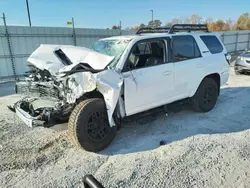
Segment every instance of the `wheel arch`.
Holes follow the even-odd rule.
[[[84,93],[81,97],[77,99],[76,103],[78,104],[82,101],[87,99],[96,98],[100,98],[104,100],[104,97],[102,93],[95,89],[95,90],[88,92]]]
[[[191,93],[191,97],[194,96],[203,80],[206,78],[210,78],[214,79],[217,84],[218,88],[218,96],[220,94],[220,90],[221,82],[220,74],[218,73],[213,73],[206,75],[199,83],[199,84],[193,92]]]
[[[105,96],[99,91],[96,89],[95,90],[85,93],[78,99],[77,98],[76,104],[78,104],[83,101],[89,99],[98,98],[102,99],[105,103],[107,107],[107,108],[108,109],[107,101],[105,100]],[[121,124],[121,116],[122,116],[120,112],[121,108],[122,108],[119,103],[119,99],[116,103],[114,111],[112,114],[112,115],[114,122],[118,129],[120,128]],[[124,110],[126,109],[121,109]],[[111,126],[111,121],[110,124]],[[107,110],[107,112],[109,111]]]

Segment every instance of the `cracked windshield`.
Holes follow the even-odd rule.
[[[97,52],[99,52],[106,55],[113,56],[114,56],[114,59],[110,65],[110,67],[115,67],[115,66],[119,59],[122,54],[126,48],[130,41],[126,40],[100,40],[96,42],[91,46],[91,49]]]
[[[74,188],[188,188],[196,187],[209,188],[250,188],[250,81],[250,17],[249,0],[212,0],[204,2],[193,0],[166,1],[162,0],[91,1],[70,0],[51,1],[21,0],[0,0],[1,19],[0,30],[0,188],[18,187],[25,188],[55,187]]]

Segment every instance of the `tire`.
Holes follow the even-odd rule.
[[[97,98],[88,99],[81,102],[75,107],[70,116],[68,126],[68,132],[73,144],[87,151],[94,152],[100,151],[107,147],[111,143],[114,138],[116,134],[116,126],[110,127],[107,114],[106,107],[104,100]]]
[[[218,86],[215,80],[211,78],[205,78],[201,83],[194,96],[192,97],[191,102],[193,107],[195,111],[202,112],[207,112],[213,109],[217,101],[219,90]]]

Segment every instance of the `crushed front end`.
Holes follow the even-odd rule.
[[[27,72],[26,81],[21,81],[16,83],[16,93],[24,97],[24,98],[17,102],[12,106],[8,106],[11,110],[16,112],[17,116],[27,125],[30,127],[40,126],[44,126],[49,127],[55,124],[67,121],[71,112],[75,105],[74,103],[72,104],[67,103],[65,97],[63,96],[65,88],[62,83],[57,82],[50,73],[46,71],[42,71],[34,67],[32,67],[31,71]]]
[[[86,95],[94,91],[101,93],[102,97],[105,101],[109,120],[111,126],[114,126],[114,122],[112,116],[117,103],[121,87],[123,80],[117,72],[105,68],[114,58],[82,47],[46,45],[41,45],[28,59],[30,69],[27,73],[25,81],[19,82],[16,83],[16,93],[21,94],[24,98],[9,107],[14,112],[30,127],[39,126],[51,126],[60,122],[65,122],[68,120],[71,113],[77,102],[93,96]]]

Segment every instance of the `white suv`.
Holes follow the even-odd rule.
[[[208,112],[215,106],[221,86],[227,82],[229,75],[229,55],[217,35],[208,32],[206,25],[177,24],[169,28],[142,28],[133,36],[119,36],[102,39],[93,44],[91,49],[80,47],[60,45],[42,45],[27,59],[31,64],[31,72],[27,80],[29,87],[29,95],[38,92],[38,98],[27,97],[16,103],[13,108],[21,119],[26,122],[29,126],[42,125],[50,126],[58,121],[67,120],[69,116],[68,131],[74,144],[88,151],[100,151],[109,145],[115,136],[118,127],[123,118],[161,106],[167,106],[171,103],[185,99],[189,100],[196,111]],[[26,83],[18,83],[16,88],[20,88]],[[47,96],[46,101],[42,97]]]

